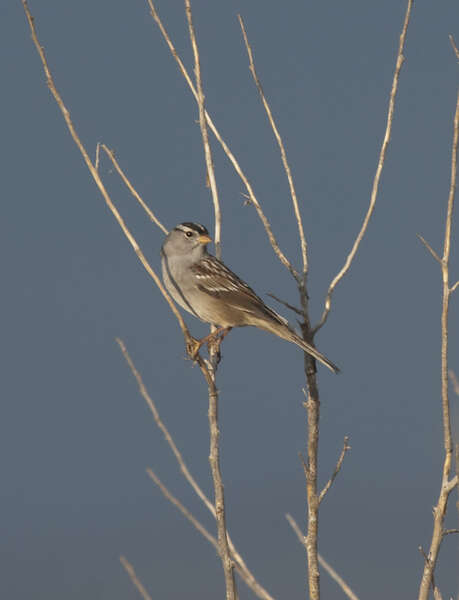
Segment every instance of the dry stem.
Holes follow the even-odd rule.
[[[319,496],[319,504],[322,502],[325,496],[333,484],[336,478],[340,471],[346,454],[351,448],[348,444],[349,440],[348,436],[345,436],[342,450],[339,457],[336,465],[331,477],[322,490]]]
[[[215,218],[215,245],[217,258],[221,259],[221,213],[215,176],[211,149],[209,141],[205,113],[205,98],[203,90],[201,74],[199,53],[193,24],[190,0],[185,0],[186,12],[189,30],[190,39],[193,51],[195,70],[197,100],[199,111],[199,120],[204,150],[206,166],[213,199]]]
[[[117,160],[113,151],[108,148],[105,144],[98,144],[105,152],[110,159],[121,178],[131,193],[136,199],[145,211],[149,217],[163,232],[166,236],[168,234],[168,230],[159,220],[153,212],[147,205],[143,200],[127,177],[125,173],[121,168]]]
[[[227,600],[235,600],[237,596],[233,564],[231,557],[227,538],[226,517],[223,482],[221,473],[219,441],[220,433],[218,423],[218,392],[215,382],[215,370],[216,360],[208,369],[208,380],[209,406],[208,413],[210,436],[210,453],[209,458],[214,486],[219,555],[221,559],[225,578]],[[193,24],[190,0],[185,0],[186,15],[188,23],[190,38],[194,55],[197,101],[199,109],[199,118],[208,176],[212,192],[215,216],[215,244],[217,258],[221,258],[220,235],[221,231],[221,214],[210,146],[208,136],[205,114],[204,97],[201,76],[199,53]]]
[[[155,282],[177,319],[184,335],[187,344],[191,341],[191,337],[184,321],[173,301],[163,286],[161,281],[156,273],[150,265],[117,209],[114,205],[99,175],[97,168],[93,164],[73,125],[70,114],[63,101],[61,96],[56,87],[47,62],[44,49],[40,44],[37,37],[34,21],[27,4],[26,0],[22,0],[23,5],[31,32],[32,39],[40,58],[45,73],[47,84],[63,115],[65,121],[70,133],[107,205],[117,221],[145,269]]]
[[[387,118],[386,128],[379,156],[378,163],[374,179],[371,193],[369,206],[360,230],[342,268],[333,279],[328,289],[325,301],[324,311],[319,322],[314,329],[314,333],[320,329],[326,321],[331,308],[331,301],[333,293],[337,285],[343,278],[349,269],[361,242],[366,232],[370,220],[374,210],[378,192],[380,179],[385,159],[386,152],[390,139],[397,91],[400,72],[404,61],[403,54],[407,31],[410,18],[413,0],[408,0],[408,3],[401,35],[399,45],[389,102],[389,106]]]
[[[201,534],[208,541],[212,544],[217,551],[219,550],[217,539],[203,526],[183,504],[179,499],[177,499],[149,467],[146,472],[159,488],[168,501],[170,501]],[[231,552],[235,562],[235,568],[240,576],[258,597],[264,600],[274,600],[274,598],[258,583],[247,569],[243,561],[239,561],[237,553],[234,555],[232,550]]]
[[[452,441],[448,385],[448,317],[450,296],[452,292],[449,283],[449,264],[451,244],[452,217],[453,213],[456,183],[458,143],[459,133],[459,95],[458,93],[454,121],[454,128],[452,148],[450,187],[447,205],[443,251],[440,263],[442,275],[442,301],[441,324],[441,391],[444,446],[445,453],[442,471],[442,479],[439,497],[433,512],[434,517],[433,530],[429,552],[424,563],[424,568],[419,591],[419,600],[428,600],[429,590],[433,583],[433,579],[441,543],[445,535],[445,531],[443,525],[450,493],[456,487],[458,479],[457,474],[450,480],[452,465],[453,445]]]
[[[135,572],[134,568],[124,556],[120,556],[120,561],[122,565],[128,574],[132,582],[139,592],[144,600],[152,600],[151,596],[148,593],[138,578]]]
[[[319,562],[321,565],[327,572],[330,576],[338,585],[350,600],[359,600],[358,596],[357,596],[345,581],[325,559],[319,554],[318,556]],[[293,530],[296,534],[301,544],[304,546],[306,545],[306,538],[300,529],[296,522],[290,514],[286,514],[286,518]]]
[[[255,67],[251,45],[249,43],[242,17],[238,14],[238,18],[249,58],[250,70],[258,90],[270,124],[273,131],[280,150],[282,162],[287,176],[295,216],[297,223],[300,241],[303,266],[303,275],[306,276],[308,269],[307,242],[305,237],[303,225],[297,197],[292,175],[287,159],[285,147],[283,141],[273,117],[272,112],[264,94],[262,86],[257,74]]]
[[[282,251],[275,237],[270,224],[261,207],[256,197],[252,187],[236,158],[220,134],[207,111],[205,111],[205,118],[210,129],[215,136],[246,188],[250,202],[254,207],[264,227],[271,245],[276,255],[280,261],[290,272],[299,283],[301,278],[291,263]],[[147,0],[153,18],[157,24],[164,39],[170,51],[196,100],[198,102],[198,94],[196,89],[188,72],[179,56],[173,43],[161,20],[152,0]]]
[[[171,449],[183,475],[186,480],[215,519],[216,515],[215,507],[202,490],[192,475],[187,466],[184,459],[173,438],[160,416],[159,412],[131,358],[123,341],[117,338],[118,344],[129,367],[135,378],[142,396],[146,402],[152,413],[156,424],[163,434],[167,443]],[[241,577],[245,582],[254,592],[258,597],[264,600],[273,600],[272,596],[258,583],[234,545],[228,533],[227,535],[231,554]],[[187,509],[174,497],[153,473],[152,469],[147,469],[147,473],[160,488],[163,493],[190,521],[202,534],[209,541],[218,545],[215,539],[200,523],[197,527],[196,523],[199,523]]]

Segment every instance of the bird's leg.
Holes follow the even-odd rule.
[[[187,350],[192,360],[195,360],[200,349],[203,345],[207,343],[208,347],[218,338],[218,350],[222,340],[231,328],[225,327],[219,327],[213,332],[203,338],[199,340],[192,338],[192,342],[188,346]],[[222,333],[221,339],[217,337]]]
[[[232,327],[221,327],[215,331],[213,339],[208,341],[208,350],[210,354],[212,344],[215,343],[215,351],[217,364],[219,364],[221,360],[220,346],[223,340],[230,331],[231,331]],[[215,334],[221,334],[219,337]]]

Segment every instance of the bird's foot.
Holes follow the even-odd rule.
[[[187,341],[186,346],[187,353],[190,359],[195,363],[196,363],[200,348],[201,348],[203,341],[190,336],[189,340]]]

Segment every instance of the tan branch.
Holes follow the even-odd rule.
[[[218,544],[217,540],[194,516],[183,504],[180,500],[173,495],[154,472],[151,468],[147,468],[146,471],[148,475],[158,487],[168,501],[175,506],[196,529],[200,534],[218,550]]]
[[[147,468],[147,473],[159,488],[163,494],[188,520],[203,536],[208,541],[212,544],[217,551],[219,550],[217,540],[192,514],[183,504],[183,503],[174,496],[151,469]],[[264,600],[274,600],[253,577],[246,567],[244,562],[239,560],[238,554],[232,552],[232,557],[235,563],[235,568],[240,576],[258,597]]]
[[[450,369],[449,372],[449,376],[451,381],[453,385],[453,389],[455,393],[455,394],[459,396],[459,381],[456,376],[454,371]]]
[[[242,17],[239,14],[238,17],[248,55],[251,72],[267,115],[268,119],[280,150],[282,162],[285,170],[289,186],[295,216],[297,223],[300,241],[303,266],[303,274],[307,274],[308,268],[307,243],[305,238],[303,224],[295,188],[283,141],[273,117],[271,109],[265,95],[259,78],[256,71],[254,62],[252,49],[249,43]]]
[[[236,600],[237,595],[233,564],[231,559],[227,535],[226,514],[223,483],[220,462],[220,449],[219,444],[220,432],[218,422],[218,392],[215,382],[215,368],[211,369],[208,389],[209,395],[209,407],[208,411],[210,438],[210,453],[209,457],[214,487],[218,542],[218,548],[223,568],[225,579],[227,600]],[[208,136],[205,116],[204,97],[201,78],[199,54],[194,30],[190,0],[185,0],[185,6],[190,38],[194,56],[197,98],[199,110],[199,119],[205,155],[207,170],[213,197],[215,217],[215,242],[217,258],[221,257],[220,237],[221,227],[221,216],[211,151]]]
[[[194,57],[197,99],[199,111],[199,120],[204,150],[206,166],[213,199],[215,218],[215,233],[214,240],[217,258],[221,259],[221,213],[215,176],[211,149],[209,141],[205,113],[205,99],[202,82],[199,53],[193,24],[190,0],[185,0],[186,12],[191,43]]]
[[[282,264],[288,269],[299,283],[301,280],[299,275],[285,255],[282,251],[272,230],[271,224],[264,213],[249,181],[234,155],[220,134],[207,111],[205,111],[205,118],[210,129],[215,136],[239,177],[245,186],[251,203],[254,207],[265,230],[271,245],[276,255]],[[198,94],[196,89],[188,72],[179,56],[173,43],[161,20],[152,0],[147,0],[153,18],[157,24],[166,43],[189,87],[197,102],[198,100]]]
[[[451,293],[455,291],[458,288],[459,284],[459,280],[457,281],[451,286],[450,291]]]
[[[426,240],[419,234],[417,234],[417,236],[436,261],[441,264],[441,259]]]
[[[152,222],[154,222],[163,232],[166,236],[168,233],[167,228],[163,225],[144,201],[135,189],[132,184],[127,177],[125,173],[121,168],[115,156],[114,152],[110,149],[104,144],[101,144],[102,149],[103,149],[113,164],[116,170],[120,176],[124,183],[131,193],[136,199],[147,214]]]
[[[134,364],[123,341],[117,338],[119,346],[128,365],[136,380],[140,393],[146,402],[152,413],[156,424],[163,434],[165,439],[172,451],[182,473],[185,479],[199,498],[215,519],[216,516],[215,507],[198,484],[188,468],[182,454],[178,448],[171,434],[162,420],[154,400],[150,396],[141,376]],[[238,569],[239,574],[244,581],[258,597],[264,600],[273,600],[272,596],[259,584],[247,566],[244,560],[235,547],[228,533],[228,541],[232,557]],[[151,476],[149,469],[147,473]],[[180,507],[173,502],[178,508]]]
[[[133,567],[124,556],[120,556],[120,561],[130,578],[132,582],[139,592],[144,600],[152,600],[151,596],[148,593],[138,578]]]
[[[343,278],[349,269],[367,229],[376,204],[380,180],[385,160],[387,148],[390,140],[391,134],[395,103],[400,73],[404,60],[403,54],[409,21],[413,4],[413,0],[408,0],[408,2],[400,39],[392,85],[389,101],[389,105],[385,132],[379,156],[378,163],[374,179],[371,193],[369,206],[360,230],[342,268],[333,279],[328,289],[325,301],[324,311],[319,322],[314,329],[314,333],[320,329],[326,321],[331,308],[331,302],[333,293],[337,285]]]
[[[450,492],[457,486],[457,475],[451,479],[453,447],[452,437],[448,385],[448,325],[449,303],[451,292],[449,281],[449,265],[451,245],[452,218],[453,214],[456,184],[458,144],[459,138],[459,94],[458,92],[454,120],[451,162],[450,186],[447,204],[443,249],[443,253],[440,263],[442,275],[442,301],[441,324],[441,395],[444,447],[445,453],[442,471],[442,481],[438,501],[434,509],[433,529],[430,547],[424,567],[419,590],[419,600],[428,600],[430,586],[434,586],[434,575],[441,543],[444,536],[443,525],[447,509]]]
[[[322,502],[325,496],[333,484],[336,478],[340,471],[346,454],[351,448],[348,443],[350,438],[346,435],[344,439],[343,447],[332,475],[327,483],[322,490],[319,496],[319,504]]]
[[[28,7],[26,0],[22,0],[22,2],[31,32],[33,42],[40,57],[48,86],[62,113],[68,129],[86,164],[108,207],[117,221],[145,269],[152,278],[163,296],[165,298],[178,321],[184,335],[187,344],[191,342],[191,337],[184,321],[173,301],[163,286],[161,281],[146,259],[137,242],[124,221],[111,199],[96,168],[92,163],[90,158],[73,124],[68,110],[65,105],[61,96],[56,87],[47,62],[44,49],[40,44],[37,36],[33,18]]]
[[[455,43],[453,36],[450,34],[449,36],[450,42],[455,53],[457,59],[459,62],[459,51]]]
[[[267,295],[294,312],[300,316],[303,316],[303,311],[290,304],[271,293],[267,293]]]
[[[98,171],[99,170],[100,156],[100,149],[101,145],[99,141],[96,146],[96,152],[94,165],[96,170]]]
[[[330,576],[338,585],[347,597],[351,600],[359,600],[358,597],[344,580],[326,560],[319,554],[319,561],[321,565],[327,572]],[[286,514],[286,518],[293,530],[296,534],[301,544],[306,547],[306,538],[301,531],[297,523],[290,514]]]

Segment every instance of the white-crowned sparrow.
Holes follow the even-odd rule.
[[[168,291],[177,303],[200,320],[220,327],[220,331],[226,332],[233,327],[254,326],[274,334],[297,345],[303,350],[321,362],[334,372],[338,372],[339,368],[312,346],[299,337],[289,326],[287,320],[268,307],[264,303],[247,284],[238,277],[219,260],[207,252],[206,245],[212,241],[206,228],[199,224],[187,222],[178,225],[168,234],[162,246],[161,252],[163,280]]]

